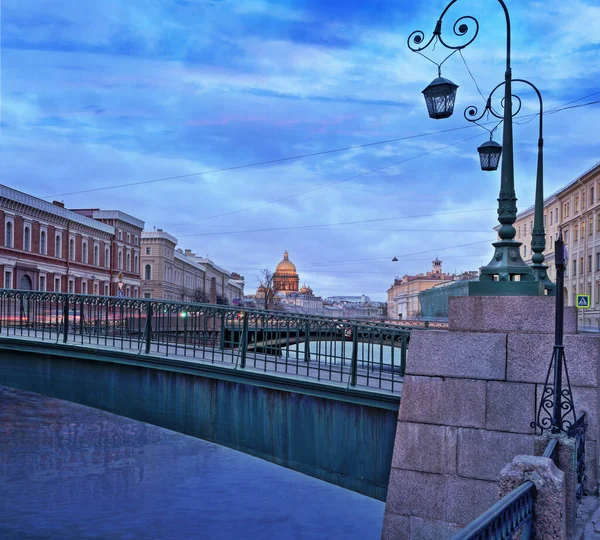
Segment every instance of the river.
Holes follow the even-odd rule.
[[[4,540],[21,539],[258,539],[304,539],[377,540],[381,533],[384,503],[218,445],[98,410],[20,390],[0,386],[0,537]]]

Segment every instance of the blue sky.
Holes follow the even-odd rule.
[[[467,126],[461,111],[483,101],[458,54],[444,64],[443,75],[460,85],[454,117],[444,121],[429,120],[420,91],[437,75],[435,66],[406,48],[406,38],[415,29],[430,33],[447,2],[393,0],[372,2],[315,0],[299,2],[172,0],[3,0],[1,7],[1,95],[0,182],[34,195],[64,201],[67,207],[118,208],[179,237],[179,247],[191,249],[245,275],[248,290],[254,289],[260,269],[275,266],[287,248],[303,280],[319,295],[366,294],[381,300],[396,274],[426,272],[437,254],[447,271],[476,269],[490,260],[500,173],[481,173],[475,148],[487,139],[486,132],[476,127],[274,164],[78,194],[65,193],[178,176]],[[600,90],[600,0],[549,1],[507,0],[513,24],[513,76],[532,80],[542,91],[547,111]],[[548,195],[600,160],[599,105],[592,105],[545,116],[545,190]],[[505,27],[500,6],[492,0],[461,0],[448,12],[445,33],[461,15],[476,15],[481,33],[463,55],[484,94],[504,78]],[[522,210],[533,203],[537,134],[536,120],[515,126],[516,191]],[[522,87],[523,115],[538,111],[533,95]],[[437,59],[443,52],[439,46],[432,54]]]

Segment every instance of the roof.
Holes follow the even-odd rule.
[[[94,210],[93,215],[93,219],[108,219],[119,220],[125,223],[127,223],[141,229],[143,229],[145,225],[145,222],[141,220],[123,212],[118,210]]]
[[[32,208],[38,209],[61,218],[75,222],[88,227],[114,235],[115,231],[114,227],[100,222],[63,207],[35,197],[4,185],[0,185],[0,197],[15,201],[23,204]]]

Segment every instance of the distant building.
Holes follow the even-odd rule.
[[[419,318],[421,315],[421,307],[419,299],[419,294],[423,291],[427,290],[444,283],[449,283],[461,279],[470,279],[477,276],[478,272],[467,272],[459,276],[442,272],[442,261],[437,258],[432,263],[432,271],[425,274],[410,275],[406,275],[401,278],[396,278],[394,282],[387,292],[388,296],[388,314],[390,318],[397,319],[406,319]]]
[[[141,288],[143,297],[186,302],[201,302],[240,305],[243,297],[244,278],[238,274],[229,272],[217,265],[211,259],[199,257],[188,249],[182,250],[177,248],[177,238],[161,229],[154,231],[143,231],[142,236],[141,274],[142,282]]]
[[[67,292],[79,294],[116,295],[120,285],[124,295],[135,297],[139,295],[139,271],[135,272],[136,256],[139,265],[139,248],[137,243],[145,222],[119,211],[94,210],[68,210],[58,201],[51,203],[0,184],[0,273],[3,287],[54,292]]]
[[[314,295],[311,287],[304,284],[299,292],[293,292],[284,294],[278,293],[280,297],[279,302],[282,307],[286,311],[311,315],[324,315],[324,303],[322,298]]]
[[[286,250],[282,261],[277,266],[273,278],[273,287],[275,291],[284,293],[293,292],[298,292],[299,288],[299,277],[295,266],[289,259],[287,250]]]
[[[387,318],[387,304],[384,302],[372,302],[369,297],[365,295],[356,296],[350,295],[344,295],[340,296],[332,296],[325,299],[325,309],[332,314],[337,313],[331,316],[338,316],[344,318],[382,319]]]

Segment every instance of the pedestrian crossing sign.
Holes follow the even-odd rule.
[[[576,307],[582,309],[590,308],[590,295],[584,294],[577,294],[576,297]]]

